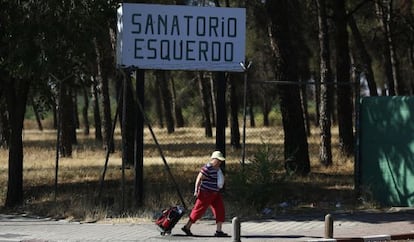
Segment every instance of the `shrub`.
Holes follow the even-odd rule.
[[[263,144],[255,154],[253,158],[247,162],[243,168],[240,165],[239,172],[234,172],[229,174],[229,184],[232,194],[230,194],[233,200],[238,201],[240,206],[250,206],[255,209],[260,210],[266,206],[278,196],[276,194],[278,183],[285,178],[283,171],[283,163],[279,156],[280,152],[272,149],[270,145]]]

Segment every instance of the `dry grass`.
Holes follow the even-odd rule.
[[[113,222],[126,222],[141,219],[152,219],[160,209],[180,202],[165,170],[162,160],[147,129],[145,134],[144,159],[145,206],[137,209],[133,200],[133,169],[125,170],[125,186],[122,190],[122,177],[119,130],[116,134],[116,146],[118,151],[110,156],[109,163],[101,198],[97,202],[101,176],[105,160],[105,151],[93,140],[93,136],[78,135],[78,144],[74,147],[73,158],[59,158],[58,187],[56,201],[54,188],[55,174],[55,145],[56,133],[51,131],[24,130],[24,204],[16,210],[41,215],[88,221],[105,221],[109,219]],[[271,171],[272,180],[265,183],[249,182],[241,174],[240,158],[241,151],[227,147],[227,157],[226,208],[228,216],[235,214],[242,216],[263,216],[263,209],[267,208],[265,216],[280,212],[312,211],[324,209],[357,209],[353,189],[353,157],[345,157],[338,153],[336,133],[333,139],[334,165],[328,168],[320,165],[318,161],[319,138],[315,130],[309,141],[312,173],[305,177],[286,176],[281,167],[280,150],[283,145],[281,129],[269,128],[248,128],[246,135],[246,148],[247,160],[254,160],[256,153],[265,146],[271,148],[276,166]],[[168,162],[188,205],[192,203],[192,190],[194,179],[198,170],[208,159],[208,155],[214,148],[215,138],[205,138],[203,129],[193,128],[181,128],[169,136],[165,130],[155,129],[156,135]],[[8,151],[0,148],[0,203],[4,205],[7,186]],[[254,178],[268,175],[249,167],[247,169],[257,173],[246,173]]]

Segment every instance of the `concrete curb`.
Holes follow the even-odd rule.
[[[390,235],[374,235],[366,236],[351,238],[327,238],[311,240],[307,240],[307,242],[369,242],[382,241],[401,240],[405,240],[414,239],[414,233],[406,233],[408,234]]]
[[[335,215],[335,221],[332,233],[326,233],[326,225],[322,215],[291,216],[293,215],[280,216],[276,218],[240,221],[240,225],[226,222],[223,225],[223,230],[229,234],[240,235],[232,237],[232,242],[239,240],[247,242],[304,241],[336,241],[414,241],[414,213],[347,213]],[[198,221],[193,228],[194,237],[187,237],[178,229],[185,224],[183,220],[175,226],[176,231],[170,236],[161,236],[153,222],[131,223],[86,223],[70,222],[65,220],[61,221],[45,218],[30,217],[23,215],[6,215],[0,214],[0,241],[29,242],[39,241],[62,242],[72,242],[87,241],[91,242],[116,241],[132,242],[138,241],[151,242],[180,241],[184,242],[197,241],[207,242],[230,241],[230,236],[226,238],[218,238],[213,236],[216,226],[214,220],[205,219]]]

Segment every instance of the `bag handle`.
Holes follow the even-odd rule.
[[[156,145],[163,162],[166,168],[166,170],[170,177],[173,183],[177,193],[183,205],[183,206],[187,211],[187,207],[183,197],[179,189],[177,182],[176,182],[168,164],[166,160],[160,145],[159,144],[154,132],[153,131],[150,123],[148,119],[147,118],[146,114],[139,99],[136,99],[137,104],[143,116],[144,121],[147,125],[147,126]]]

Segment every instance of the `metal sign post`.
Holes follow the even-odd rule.
[[[244,82],[243,101],[243,131],[242,150],[242,159],[241,164],[242,162],[242,168],[244,172],[245,160],[245,150],[246,130],[246,120],[247,92],[247,84],[248,70],[253,62],[249,61],[246,66],[245,62],[240,62],[240,64],[241,66],[244,71]]]

